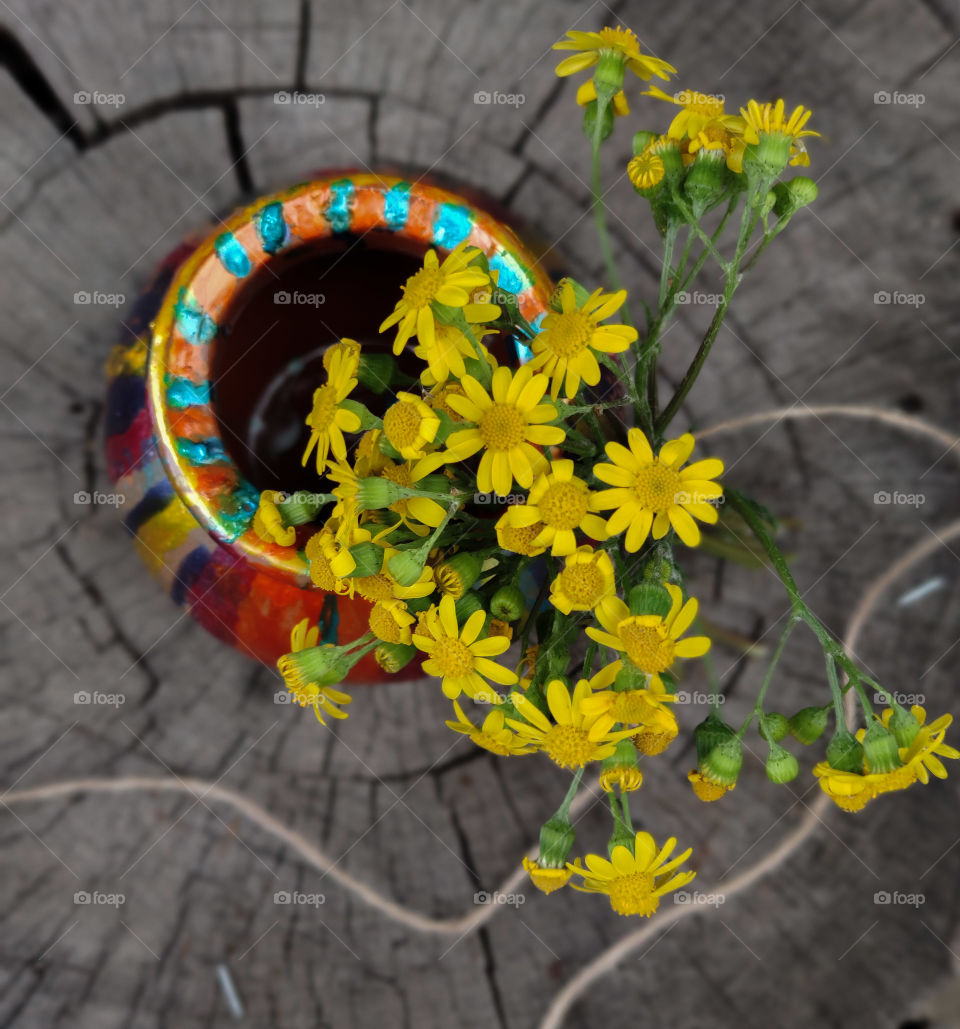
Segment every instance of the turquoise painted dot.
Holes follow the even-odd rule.
[[[526,271],[513,256],[506,252],[502,252],[495,255],[489,259],[489,269],[498,271],[497,286],[511,293],[518,294],[526,290],[531,284],[531,279]]]
[[[468,237],[473,225],[472,218],[470,212],[467,208],[453,204],[446,203],[438,206],[434,219],[433,228],[433,238],[436,245],[451,249]]]
[[[352,217],[352,208],[355,192],[354,183],[348,179],[342,179],[331,184],[331,198],[325,211],[325,215],[334,232],[345,232],[349,230]]]
[[[195,441],[180,437],[176,441],[176,449],[178,454],[194,465],[205,465],[219,463],[227,460],[221,440],[216,438]]]
[[[384,194],[384,219],[391,230],[399,230],[406,226],[409,216],[411,183],[403,182],[397,184]]]
[[[283,207],[281,202],[274,202],[264,206],[258,213],[255,224],[258,237],[264,251],[269,254],[273,254],[280,250],[288,241],[289,231],[283,216]]]
[[[230,231],[220,235],[215,242],[215,250],[222,265],[229,273],[239,278],[245,277],[251,270],[250,260],[244,248]]]
[[[167,404],[173,409],[182,409],[192,406],[209,404],[211,399],[209,382],[195,383],[186,378],[167,375],[165,379]]]
[[[222,540],[232,542],[245,532],[250,525],[259,503],[260,491],[243,479],[232,492],[222,501],[218,517]]]
[[[175,306],[175,315],[177,328],[187,341],[196,345],[208,343],[213,339],[217,331],[217,324],[200,306],[194,299],[187,297],[185,287],[180,292],[178,300]]]

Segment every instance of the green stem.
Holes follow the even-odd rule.
[[[592,167],[591,186],[595,224],[605,265],[611,287],[615,292],[621,289],[619,274],[609,235],[602,192],[600,152],[602,142],[601,135],[604,111],[601,106],[603,100],[598,97],[592,144]],[[633,324],[627,302],[620,310],[622,321],[629,326]]]
[[[763,706],[766,695],[773,679],[775,670],[783,654],[790,637],[796,627],[802,620],[797,614],[792,613],[782,632],[766,672],[753,709],[747,717],[738,734],[741,739],[754,717],[763,718]]]
[[[562,804],[553,817],[560,820],[569,822],[570,818],[570,808],[573,800],[578,790],[584,770],[583,765],[575,772]]]

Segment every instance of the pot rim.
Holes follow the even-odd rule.
[[[153,324],[147,374],[148,401],[159,455],[171,484],[200,526],[218,543],[275,576],[309,586],[309,566],[301,552],[261,540],[251,529],[260,492],[246,480],[224,447],[214,408],[211,368],[219,328],[248,277],[279,255],[310,242],[344,234],[361,236],[379,229],[445,252],[464,240],[481,249],[499,272],[499,285],[517,294],[521,312],[531,324],[545,313],[553,285],[542,267],[510,228],[459,195],[425,183],[370,173],[348,172],[317,179],[262,197],[236,211],[211,232],[179,268],[167,290]]]

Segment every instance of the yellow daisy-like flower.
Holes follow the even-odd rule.
[[[465,359],[488,359],[490,355],[482,341],[483,337],[491,334],[493,330],[485,328],[480,323],[499,317],[499,306],[484,304],[467,304],[462,310],[476,341],[476,345],[460,328],[450,325],[436,324],[434,342],[429,345],[419,343],[414,349],[414,354],[428,365],[421,374],[421,380],[427,387],[446,382],[451,376],[459,378],[466,374]]]
[[[422,457],[427,449],[434,441],[440,422],[436,412],[418,396],[404,392],[399,392],[395,403],[388,408],[383,417],[383,433],[389,443],[407,460]]]
[[[333,344],[324,352],[322,360],[324,369],[329,373],[335,359],[342,361],[344,367],[348,368],[350,376],[356,376],[359,365],[362,347],[358,341],[344,337],[337,343]]]
[[[569,867],[556,867],[542,866],[536,861],[524,856],[522,866],[528,874],[533,885],[543,893],[549,894],[566,885],[573,874],[571,869],[579,866],[579,858],[577,863]]]
[[[551,396],[556,399],[565,383],[565,397],[572,398],[579,391],[581,379],[592,387],[600,382],[600,366],[593,352],[618,353],[625,351],[638,337],[637,329],[623,325],[600,325],[602,321],[614,314],[626,301],[626,290],[604,295],[599,288],[578,307],[573,287],[569,280],[563,280],[559,290],[560,312],[551,310],[544,318],[540,330],[530,344],[534,356],[529,363],[530,368],[542,371],[552,377]]]
[[[351,596],[356,592],[364,599],[372,603],[394,599],[404,600],[422,598],[430,595],[434,590],[433,570],[429,565],[425,566],[418,580],[412,585],[407,587],[401,586],[389,572],[388,567],[390,561],[399,551],[388,546],[384,551],[381,571],[373,575],[349,578],[347,582]]]
[[[369,617],[369,629],[380,640],[391,643],[407,644],[411,642],[411,627],[417,619],[409,612],[405,603],[397,598],[377,601],[371,610]]]
[[[571,884],[573,888],[585,892],[606,894],[614,911],[621,915],[637,915],[648,917],[657,910],[661,897],[686,885],[697,873],[691,870],[679,873],[673,871],[693,853],[691,847],[672,860],[668,860],[676,847],[676,838],[670,837],[659,851],[651,834],[641,831],[636,834],[633,851],[624,845],[615,846],[609,860],[594,854],[585,856],[586,870],[568,864],[572,873],[583,877],[583,885]]]
[[[295,657],[299,653],[317,647],[319,636],[319,627],[309,627],[309,620],[305,618],[292,629],[290,641],[291,652],[281,657],[277,664],[293,702],[305,707],[311,706],[319,723],[326,725],[324,715],[339,719],[346,719],[349,714],[337,706],[352,703],[350,695],[331,686],[313,681]]]
[[[619,723],[627,725],[650,725],[660,730],[664,728],[660,713],[665,710],[663,705],[677,701],[676,697],[667,691],[658,675],[652,675],[646,688],[627,690],[603,690],[584,700],[583,704],[584,712],[596,716],[597,722],[608,729]],[[617,661],[611,667],[619,671],[623,662]],[[666,713],[673,719],[672,713],[667,709]]]
[[[613,597],[615,590],[615,578],[612,560],[606,551],[595,551],[591,546],[582,546],[566,557],[564,567],[553,581],[550,588],[550,602],[565,615],[575,611],[592,610],[608,598]]]
[[[384,435],[382,429],[370,429],[363,433],[356,445],[355,454],[355,462],[356,474],[361,477],[373,476],[378,475],[389,459],[381,451],[379,444]]]
[[[456,615],[454,598],[445,595],[439,603],[428,610],[425,619],[430,635],[421,634],[419,626],[412,636],[412,643],[429,656],[423,663],[423,670],[428,674],[442,679],[441,688],[448,699],[455,699],[463,692],[472,699],[491,693],[485,679],[504,685],[511,685],[517,681],[517,674],[489,659],[505,652],[509,647],[510,641],[501,636],[479,639],[486,616],[482,610],[475,611],[466,621],[461,631]]]
[[[679,729],[676,718],[670,708],[659,708],[650,723],[642,725],[639,731],[631,738],[635,746],[642,754],[649,756],[655,756],[664,752],[678,735]]]
[[[358,432],[361,424],[359,416],[354,412],[342,409],[340,405],[349,395],[357,383],[351,359],[346,352],[341,351],[333,354],[329,363],[327,383],[314,391],[312,408],[305,421],[312,431],[301,462],[305,467],[312,451],[316,446],[316,467],[318,474],[323,474],[330,451],[340,460],[346,459],[346,445],[343,432]]]
[[[562,681],[554,679],[547,685],[546,700],[553,722],[523,694],[516,692],[511,694],[511,701],[525,721],[507,718],[507,723],[522,737],[538,746],[560,767],[569,768],[582,767],[593,760],[600,760],[613,754],[618,741],[632,735],[632,730],[613,732],[602,731],[596,727],[596,718],[583,712],[582,701],[591,695],[594,685],[602,689],[612,681],[608,669],[604,669],[589,681],[582,679],[578,681],[572,693]]]
[[[588,32],[569,30],[566,34],[568,38],[553,45],[555,50],[570,50],[578,52],[561,61],[556,70],[557,76],[564,77],[592,67],[603,56],[619,57],[625,67],[646,82],[654,76],[666,81],[677,70],[666,61],[640,52],[636,35],[630,29],[605,27],[599,32]]]
[[[350,589],[344,579],[356,569],[356,563],[349,551],[350,546],[370,540],[370,533],[359,527],[343,540],[338,540],[334,531],[330,528],[332,522],[307,540],[304,552],[309,563],[311,580],[314,585],[323,590],[343,595]]]
[[[877,776],[835,769],[824,761],[816,764],[813,769],[813,773],[824,793],[843,810],[850,812],[861,811],[866,804],[877,796]]]
[[[581,530],[596,541],[606,539],[605,520],[596,514],[595,496],[588,488],[586,482],[574,475],[574,461],[565,459],[551,462],[550,470],[540,474],[535,481],[525,503],[510,506],[502,517],[503,523],[519,529],[541,523],[543,528],[533,542],[538,546],[550,547],[551,556],[563,556],[573,554],[576,549],[576,530]]]
[[[627,164],[627,175],[632,185],[637,189],[651,189],[661,182],[665,173],[665,166],[662,157],[647,146],[639,155],[635,155]]]
[[[692,90],[683,90],[671,96],[656,86],[653,86],[643,94],[677,105],[683,109],[673,118],[667,132],[668,137],[678,140],[686,138],[695,139],[703,131],[718,126],[730,133],[743,133],[744,120],[738,115],[732,115],[725,112],[724,101],[721,97]]]
[[[545,552],[545,546],[534,543],[544,527],[541,523],[536,523],[530,526],[522,527],[514,527],[506,523],[506,512],[498,521],[495,528],[499,545],[502,549],[526,556],[536,556]]]
[[[705,777],[701,771],[695,769],[688,772],[688,779],[697,798],[704,802],[711,802],[721,799],[726,793],[735,788],[735,784],[724,784],[716,783]]]
[[[446,721],[447,727],[456,732],[467,736],[478,746],[500,756],[516,756],[534,752],[536,747],[521,739],[505,725],[505,716],[501,710],[493,709],[486,716],[480,728],[476,727],[464,713],[456,699],[453,704],[458,721]]]
[[[286,547],[293,546],[296,540],[296,532],[295,527],[285,525],[281,514],[277,507],[277,502],[285,495],[281,492],[270,490],[263,490],[260,495],[257,509],[255,513],[252,526],[253,530],[261,540]]]
[[[790,165],[807,166],[810,162],[804,145],[800,141],[802,137],[818,137],[820,133],[804,128],[813,112],[799,104],[787,117],[783,99],[779,99],[774,103],[759,103],[754,100],[749,100],[747,108],[740,108],[744,124],[743,137],[747,144],[760,144],[761,136],[780,137],[789,142]]]
[[[678,657],[686,659],[700,657],[710,649],[710,639],[704,635],[679,639],[696,617],[698,606],[696,599],[691,598],[684,603],[681,588],[666,582],[665,587],[671,598],[671,607],[665,618],[655,614],[632,615],[626,603],[615,596],[597,608],[597,617],[603,628],[587,627],[586,632],[589,637],[602,645],[625,653],[637,668],[651,676],[667,671]]]
[[[599,464],[593,469],[597,478],[613,487],[597,494],[597,506],[601,509],[617,508],[607,522],[607,531],[610,536],[626,531],[625,544],[628,551],[637,551],[652,531],[653,539],[662,539],[672,526],[686,546],[699,545],[701,534],[694,518],[712,524],[718,520],[718,512],[708,501],[722,496],[722,486],[713,480],[723,472],[723,462],[715,458],[700,460],[680,470],[690,456],[695,444],[693,435],[688,433],[663,445],[656,458],[644,434],[640,429],[630,428],[628,435],[629,449],[616,442],[607,443],[605,451],[614,464]]]
[[[921,727],[910,746],[899,750],[899,757],[903,764],[915,773],[915,778],[924,784],[928,783],[930,774],[941,779],[947,778],[947,771],[940,758],[956,759],[960,758],[960,750],[947,745],[943,741],[947,730],[952,723],[952,714],[945,714],[926,725],[926,711],[922,706],[914,705],[911,709],[911,713],[917,720]],[[887,707],[881,717],[884,725],[888,727],[893,710]]]
[[[418,536],[425,536],[428,532],[427,526],[435,528],[440,525],[446,513],[443,506],[431,498],[422,496],[402,497],[387,508],[400,516],[401,523],[405,525]],[[399,486],[412,489],[422,479],[436,470],[446,460],[439,454],[431,454],[424,458],[400,464],[387,460],[380,472],[381,476]]]
[[[392,353],[399,355],[410,337],[415,334],[423,346],[429,348],[435,345],[437,323],[432,305],[436,303],[453,308],[463,308],[470,302],[472,290],[489,284],[489,275],[472,261],[481,253],[476,247],[467,247],[465,240],[452,250],[441,263],[434,248],[425,255],[423,267],[410,277],[402,287],[403,295],[396,304],[394,311],[381,323],[379,331],[383,332],[394,325],[398,326]]]
[[[578,88],[576,95],[576,103],[580,106],[586,106],[590,103],[597,100],[597,95],[595,83],[592,78],[582,83]],[[627,116],[631,113],[625,93],[621,90],[615,94],[611,103],[611,108],[615,117]]]
[[[463,417],[446,403],[450,395],[465,396],[465,392],[459,382],[445,381],[442,384],[435,386],[425,398],[428,404],[435,410],[441,411],[455,423],[459,423],[464,421]]]
[[[549,384],[548,376],[535,374],[528,364],[513,372],[507,367],[498,368],[493,375],[490,395],[473,376],[466,375],[461,380],[466,396],[448,395],[447,403],[476,426],[452,433],[448,439],[445,455],[448,460],[461,461],[484,449],[477,474],[477,489],[486,493],[493,491],[505,496],[510,492],[514,479],[523,487],[529,489],[535,476],[547,466],[546,458],[533,445],[549,446],[561,443],[566,435],[562,427],[543,424],[557,419],[557,411],[553,404],[540,402]]]

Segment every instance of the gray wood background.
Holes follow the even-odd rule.
[[[112,508],[76,505],[75,492],[107,487],[101,455],[102,371],[121,313],[73,301],[78,290],[134,295],[165,250],[252,191],[283,185],[322,165],[434,167],[486,189],[523,214],[587,283],[604,281],[587,207],[588,159],[570,84],[556,81],[549,47],[570,26],[594,29],[619,17],[682,70],[676,85],[724,93],[731,108],[754,94],[814,108],[813,172],[822,192],[747,282],[685,414],[694,426],[778,406],[853,402],[912,412],[960,432],[957,298],[960,6],[953,0],[791,0],[728,3],[376,2],[169,0],[0,0],[4,65],[0,73],[0,429],[2,446],[0,790],[19,790],[78,777],[199,776],[241,791],[322,847],[349,873],[424,915],[453,918],[506,877],[561,794],[564,778],[544,760],[495,761],[444,729],[447,706],[431,683],[408,682],[358,694],[349,720],[332,733],[272,701],[277,675],[226,650],[172,608],[141,566]],[[533,894],[461,939],[410,931],[346,892],[226,805],[175,794],[83,794],[39,803],[0,803],[0,1025],[21,1027],[390,1026],[534,1027],[556,993],[583,965],[634,927],[590,896]],[[616,1018],[645,1026],[882,1026],[958,1024],[958,776],[882,800],[856,818],[831,811],[807,844],[751,891],[681,923],[592,986],[564,1023],[586,1029]],[[788,541],[813,608],[839,633],[864,587],[892,560],[957,516],[956,454],[883,426],[829,417],[718,435],[708,448],[728,460],[730,480],[794,519]],[[749,866],[799,822],[813,797],[807,772],[787,789],[769,786],[758,760],[748,758],[740,787],[720,805],[700,806],[684,782],[692,750],[680,740],[666,757],[648,762],[641,817],[653,833],[692,844],[703,885]],[[861,659],[897,691],[925,694],[932,714],[956,708],[958,545],[930,556],[887,596],[860,644]],[[701,553],[690,563],[706,615],[727,628],[762,637],[786,610],[778,585],[767,573],[725,569]],[[615,241],[633,290],[650,296],[657,268],[655,232],[623,175],[631,132],[621,126],[606,154]],[[788,710],[824,695],[818,651],[799,638],[774,694]],[[745,711],[763,670],[718,646],[716,657],[734,719]],[[666,338],[665,375],[680,375],[709,312],[691,304]],[[597,801],[579,822],[583,846],[602,850],[608,824]],[[214,976],[217,964],[228,965],[246,1013],[236,1021]],[[275,90],[322,91],[322,108],[275,105]],[[630,84],[633,107],[664,127],[671,113]],[[925,894],[921,908],[875,904],[877,890]],[[519,108],[474,104],[478,89],[525,95]],[[121,908],[74,904],[80,890],[125,894]],[[325,894],[321,908],[275,904],[281,890]],[[875,504],[877,490],[924,494],[920,507]],[[121,707],[75,705],[75,692],[122,693]],[[940,590],[903,607],[895,597],[935,575]],[[80,91],[123,95],[122,106],[75,103]],[[879,291],[924,295],[923,304],[875,303]],[[876,103],[879,93],[923,94],[923,104]],[[688,731],[705,713],[693,704],[679,711]],[[702,668],[692,668],[684,688],[706,690]]]

